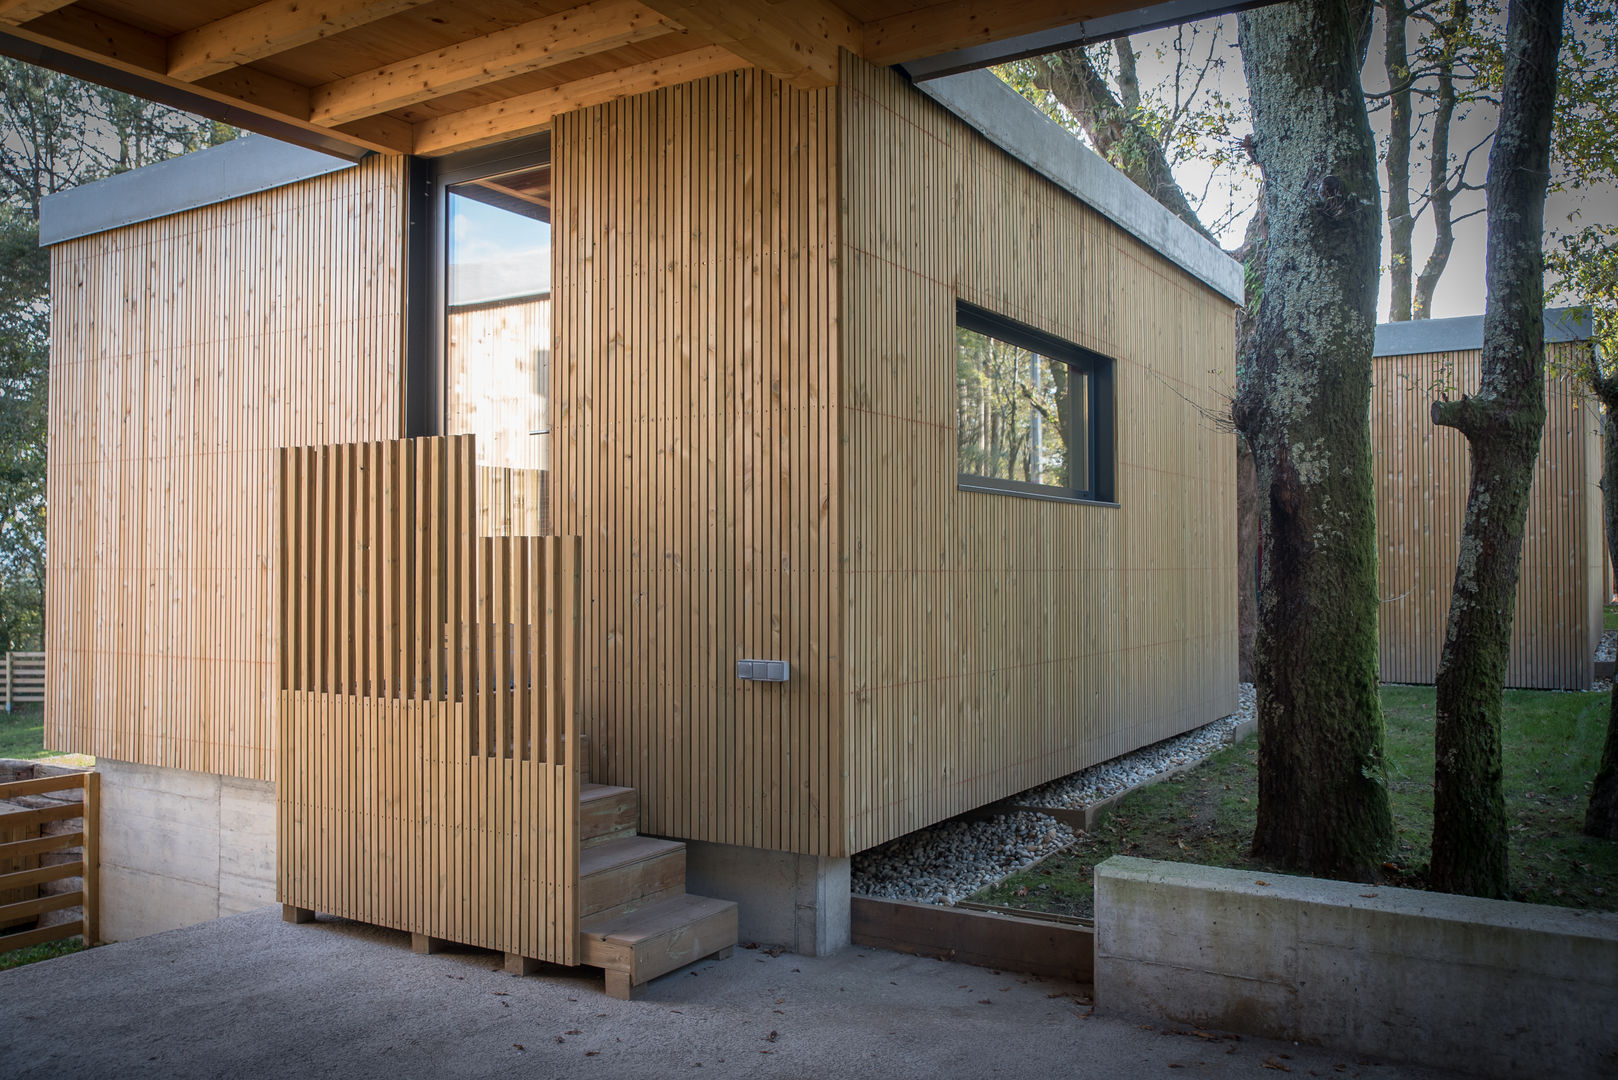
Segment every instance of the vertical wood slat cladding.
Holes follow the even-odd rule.
[[[479,480],[473,436],[285,449],[281,458],[282,535],[279,610],[283,635],[277,799],[278,899],[283,903],[519,955],[571,964],[577,953],[578,815],[577,737],[579,538],[480,535]]]
[[[272,780],[276,658],[274,461],[281,446],[394,436],[399,432],[405,250],[404,161],[374,157],[354,169],[54,246],[50,398],[47,743],[55,748],[134,762]]]
[[[1431,423],[1430,406],[1436,387],[1450,385],[1474,393],[1481,375],[1479,350],[1377,357],[1371,413],[1375,461],[1381,678],[1388,682],[1432,683],[1442,650],[1470,480],[1470,463],[1464,436]],[[1587,689],[1593,679],[1593,656],[1601,634],[1605,552],[1600,507],[1600,418],[1572,379],[1547,376],[1547,421],[1531,487],[1506,684],[1513,687]],[[1547,345],[1549,366],[1569,371],[1580,342]]]
[[[594,779],[638,788],[643,832],[809,853],[847,854],[843,821],[836,402],[837,90],[798,92],[759,72],[745,70],[558,117],[554,129],[556,319],[553,424],[558,481],[552,510],[560,532],[583,534],[585,546],[584,702]],[[741,658],[787,659],[793,675],[786,685],[738,681],[734,662]]]
[[[1235,456],[1231,438],[1198,410],[1224,411],[1233,371],[1232,305],[988,142],[895,75],[844,55],[842,94],[843,228],[841,363],[845,680],[850,848],[858,850],[1227,714],[1236,707]],[[957,490],[955,332],[959,298],[1115,359],[1117,508],[1056,503]]]

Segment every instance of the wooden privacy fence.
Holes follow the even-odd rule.
[[[44,702],[45,652],[9,652],[5,654],[3,669],[0,669],[0,689],[3,693],[4,707],[9,714],[16,703]]]
[[[578,537],[480,536],[479,484],[473,436],[459,436],[284,450],[281,459],[281,639],[278,786],[278,893],[281,903],[532,958],[576,963],[578,855],[578,601],[581,546]]]
[[[98,832],[99,820],[99,773],[88,771],[0,783],[0,953],[82,934],[87,945],[99,942]],[[36,926],[41,915],[80,907],[81,918],[50,925]],[[81,878],[80,888],[48,894],[40,886]],[[79,829],[48,834],[49,825],[80,820]],[[79,858],[51,861],[53,853],[71,853],[76,847]]]

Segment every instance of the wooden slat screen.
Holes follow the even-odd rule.
[[[1380,357],[1375,360],[1371,415],[1375,465],[1378,548],[1380,667],[1384,682],[1429,683],[1434,679],[1443,644],[1465,509],[1470,465],[1464,436],[1431,423],[1430,404],[1439,389],[1475,392],[1481,352],[1469,351]],[[1601,635],[1605,553],[1601,516],[1599,418],[1574,379],[1555,374],[1570,369],[1580,342],[1548,345],[1547,418],[1531,489],[1506,685],[1525,688],[1586,689],[1593,683],[1593,655]]]
[[[860,849],[1230,713],[1236,706],[1235,445],[1217,421],[1233,384],[1233,304],[1000,149],[889,70],[875,68],[845,54],[841,112],[843,217],[840,424],[843,459],[845,712],[851,848]],[[1117,508],[1059,503],[957,489],[956,301],[962,299],[1115,360]]]
[[[576,537],[480,536],[476,452],[472,435],[283,450],[282,454],[281,709],[278,805],[278,894],[280,902],[530,957],[573,964],[577,946],[578,810],[577,747],[580,540]]]
[[[394,437],[399,433],[405,257],[405,161],[376,157],[350,169],[52,247],[46,741],[50,748],[139,763],[272,781],[276,698],[276,452],[281,446]]]

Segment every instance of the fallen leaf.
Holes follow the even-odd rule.
[[[600,1052],[598,1051],[593,1050],[589,1051],[586,1051],[584,1056],[598,1056]]]
[[[979,999],[977,1003],[987,1005],[993,1004],[991,999]]]
[[[495,991],[491,992],[496,996],[509,996],[509,992],[503,991]]]
[[[1363,898],[1374,898],[1378,896],[1378,894],[1374,892],[1366,893],[1358,894]]]
[[[565,1043],[565,1039],[560,1035],[555,1037],[556,1043],[560,1044]]]
[[[774,1030],[771,1030],[768,1035],[764,1037],[764,1041],[771,1042],[771,1043],[775,1042],[778,1036],[778,1032]]]
[[[521,1044],[513,1044],[514,1047],[520,1051],[525,1051],[525,1047]]]
[[[1269,887],[1269,883],[1263,880],[1255,880],[1255,884],[1262,887]]]
[[[1290,1072],[1290,1068],[1273,1056],[1268,1056],[1263,1063],[1264,1068],[1280,1071]]]
[[[569,1035],[579,1035],[583,1033],[579,1030],[575,1029],[566,1031],[564,1034]]]

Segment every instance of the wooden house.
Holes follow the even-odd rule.
[[[1377,328],[1372,409],[1378,543],[1380,670],[1384,682],[1432,683],[1441,655],[1465,511],[1470,465],[1464,436],[1431,423],[1430,404],[1441,392],[1476,391],[1482,348],[1482,316],[1383,324]],[[1608,594],[1601,500],[1600,413],[1576,376],[1580,356],[1590,347],[1591,329],[1587,308],[1546,311],[1546,423],[1531,488],[1506,685],[1512,687],[1583,690],[1593,686],[1594,654],[1602,636],[1604,602]]]
[[[1235,708],[1234,458],[1230,436],[1203,418],[1227,395],[1241,270],[986,72],[940,73],[1003,56],[1101,5],[1035,4],[1009,24],[986,26],[987,4],[668,4],[361,4],[332,34],[229,0],[138,17],[128,3],[62,4],[13,26],[0,47],[130,81],[345,159],[257,136],[53,197],[41,218],[53,269],[48,731],[52,746],[96,754],[104,773],[103,926],[116,939],[279,900],[294,920],[322,911],[504,952],[517,971],[537,959],[604,966],[616,992],[745,937],[823,953],[848,942],[849,857],[884,841],[1227,714]],[[110,19],[132,46],[105,49]]]

